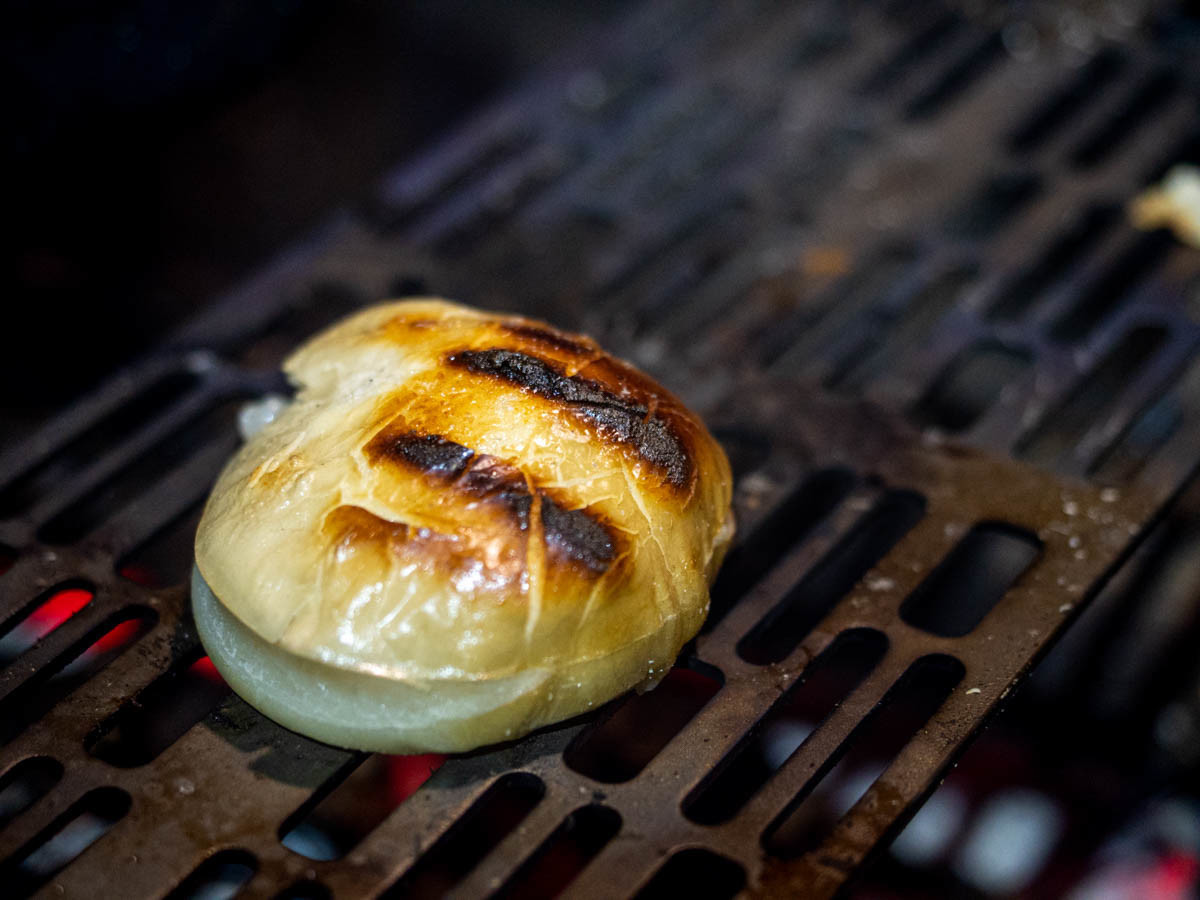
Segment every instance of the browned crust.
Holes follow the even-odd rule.
[[[524,320],[510,320],[499,323],[499,328],[502,332],[527,344],[531,343],[546,348],[578,356],[589,356],[602,352],[597,344],[589,338],[560,331],[544,325]]]
[[[405,523],[388,520],[358,506],[343,504],[330,510],[324,519],[323,528],[333,551],[334,558],[342,558],[367,551],[377,553],[381,561],[391,558],[430,567],[451,577],[461,575],[468,576],[479,561],[474,547],[452,536],[427,528],[415,528]],[[502,593],[518,590],[525,568],[525,555],[520,545],[508,542],[489,561],[487,576],[492,590]]]
[[[599,381],[578,374],[567,375],[554,363],[519,350],[494,347],[485,349],[464,349],[446,354],[444,362],[459,369],[505,382],[558,405],[590,428],[600,439],[632,450],[641,461],[660,474],[664,481],[679,490],[691,490],[695,477],[695,464],[677,416],[662,415],[658,393],[646,389],[648,380],[643,377],[636,384],[641,390],[633,392],[623,385],[620,393]],[[589,361],[584,367],[595,365],[597,361]]]

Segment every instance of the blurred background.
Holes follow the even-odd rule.
[[[4,252],[5,328],[0,329],[0,427],[7,446],[140,353],[210,300],[336,212],[363,203],[382,175],[551,60],[640,4],[631,0],[602,4],[525,0],[505,4],[311,0],[64,3],[10,3],[0,35],[0,60],[9,97],[1,141],[11,228]],[[892,847],[854,888],[860,897],[1073,897],[1079,899],[1196,897],[1200,876],[1200,569],[1200,492],[1194,487],[1175,504],[1140,552],[1017,694]],[[831,817],[855,796],[877,763],[864,756],[859,769],[841,767],[823,788]],[[1196,41],[1195,12],[1185,5],[1169,19],[1172,37]],[[1123,22],[1122,3],[1080,4]],[[1015,34],[1005,51],[1019,55],[1023,32]]]
[[[9,4],[0,38],[0,61],[9,99],[1,145],[11,232],[4,251],[3,294],[9,319],[0,339],[5,444],[152,344],[171,326],[337,209],[360,202],[383,173],[601,22],[620,13],[627,4],[524,0],[508,3],[287,0],[250,4],[226,0],[185,0],[181,3],[29,1]]]

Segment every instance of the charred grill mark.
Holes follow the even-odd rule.
[[[669,482],[680,488],[687,484],[691,474],[690,460],[679,438],[662,418],[641,415],[607,406],[582,406],[577,413],[599,426],[603,432],[614,434],[623,442],[635,446],[640,456],[665,473]]]
[[[528,487],[522,474],[516,467],[496,457],[484,454],[477,457],[458,480],[458,485],[464,492],[480,499],[503,498],[515,495],[528,495]]]
[[[565,510],[543,493],[541,512],[542,523],[547,542],[551,549],[582,565],[595,574],[603,574],[612,563],[615,555],[614,543],[607,529],[584,510]]]
[[[487,454],[476,456],[469,467],[456,482],[456,486],[464,493],[480,501],[499,505],[505,508],[516,523],[520,531],[527,531],[529,527],[529,514],[532,503],[532,497],[523,474],[515,466]]]
[[[548,399],[571,403],[605,404],[645,415],[646,409],[623,400],[595,383],[577,377],[573,378],[561,374],[543,360],[518,351],[499,349],[465,350],[448,357],[450,363],[464,367],[470,371],[500,378]]]
[[[573,336],[531,323],[519,322],[503,322],[501,327],[507,334],[574,354],[585,355],[595,352],[596,346],[586,338]]]
[[[541,523],[546,542],[550,550],[581,564],[591,571],[600,574],[607,570],[615,555],[614,543],[607,529],[584,510],[569,510],[563,508],[545,492],[539,491]],[[480,455],[457,482],[466,492],[485,500],[500,502],[509,508],[522,531],[528,530],[533,497],[522,474],[517,468],[491,456]]]
[[[383,456],[403,461],[431,475],[452,478],[461,474],[474,454],[469,448],[435,435],[421,435],[409,432],[394,435],[385,429],[368,445],[368,453],[377,457]]]
[[[570,377],[562,374],[545,361],[521,352],[501,349],[459,351],[447,357],[448,362],[472,372],[499,378],[541,397],[564,404],[578,417],[593,425],[605,438],[633,447],[641,458],[662,472],[668,482],[677,487],[687,487],[692,475],[692,461],[682,441],[671,425],[645,406],[620,397],[599,384],[579,376]]]
[[[494,456],[476,453],[469,448],[438,435],[421,434],[413,431],[384,428],[366,446],[366,454],[374,461],[387,460],[407,465],[477,501],[500,505],[505,508],[521,532],[528,532],[533,496],[523,474],[516,466]],[[537,491],[541,504],[541,523],[546,544],[552,555],[580,565],[597,576],[606,572],[616,556],[616,547],[609,529],[585,510],[565,510],[545,491]]]

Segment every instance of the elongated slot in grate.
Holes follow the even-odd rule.
[[[760,665],[779,662],[788,657],[808,633],[859,580],[890,551],[921,518],[926,507],[922,496],[909,491],[890,490],[854,526],[774,608],[739,641],[736,651],[744,660]]]
[[[218,853],[203,862],[173,891],[169,894],[167,900],[231,900],[257,871],[258,863],[253,854],[243,850],[226,850]]]
[[[1094,462],[1092,472],[1100,482],[1118,484],[1132,480],[1190,417],[1195,418],[1200,412],[1200,362],[1194,362],[1170,389],[1141,412],[1113,445]]]
[[[712,86],[706,86],[683,97],[658,98],[643,110],[625,145],[617,156],[604,161],[599,170],[589,176],[589,185],[602,193],[628,189],[628,178],[645,174],[635,162],[660,160],[663,148],[669,146],[681,133],[690,129],[715,106]]]
[[[1141,82],[1129,95],[1113,115],[1079,143],[1071,152],[1071,163],[1078,168],[1088,168],[1098,165],[1110,157],[1139,130],[1143,123],[1149,119],[1174,95],[1178,88],[1177,80],[1170,71],[1163,70],[1155,73]]]
[[[1031,365],[1030,355],[990,341],[985,341],[970,347],[947,365],[913,407],[910,417],[922,427],[932,427],[951,433],[963,432],[973,425],[997,402],[1006,386],[1017,382]]]
[[[64,447],[0,490],[0,517],[12,516],[26,510],[61,482],[113,449],[132,434],[154,420],[198,386],[201,377],[191,372],[174,372],[160,378],[93,425]]]
[[[613,783],[631,780],[666,746],[719,691],[723,680],[719,671],[701,663],[694,663],[690,666],[675,666],[655,689],[627,697],[610,716],[583,732],[567,747],[564,759],[571,768],[598,781]]]
[[[1144,326],[1133,329],[1100,361],[1058,408],[1050,410],[1030,432],[1017,443],[1016,452],[1021,457],[1043,465],[1053,466],[1069,451],[1092,423],[1099,420],[1122,390],[1154,356],[1166,341],[1167,332],[1160,326]]]
[[[1079,219],[1064,233],[1059,236],[1028,270],[1011,281],[988,309],[988,317],[993,320],[1008,321],[1020,319],[1039,302],[1043,294],[1073,266],[1092,252],[1118,219],[1118,208],[1110,205],[1090,206]]]
[[[1056,341],[1075,342],[1086,337],[1121,304],[1126,301],[1141,282],[1152,275],[1175,245],[1174,237],[1165,229],[1136,237],[1105,271],[1094,278],[1075,303],[1053,322],[1050,333]]]
[[[101,670],[153,627],[158,615],[147,607],[130,607],[115,614],[96,627],[75,647],[64,652],[0,703],[0,746],[6,744],[74,690]]]
[[[497,900],[539,900],[552,898],[565,889],[618,833],[621,826],[621,817],[613,808],[591,803],[572,812],[555,831],[493,896]]]
[[[349,769],[335,774],[314,798],[286,821],[280,830],[280,841],[289,849],[302,856],[317,860],[339,859],[351,850],[427,780],[442,764],[444,757],[436,753],[406,756],[375,754]]]
[[[650,332],[654,325],[671,316],[678,315],[687,304],[691,292],[704,284],[705,280],[719,270],[728,260],[728,248],[716,247],[688,260],[685,264],[675,269],[669,277],[650,289],[648,296],[638,302],[635,310],[636,328],[639,334]]]
[[[92,755],[114,766],[129,768],[150,763],[195,725],[229,693],[229,689],[208,657],[196,653],[157,679],[92,732],[85,741],[85,746]]]
[[[1095,54],[1070,82],[1038,106],[1014,131],[1009,140],[1012,151],[1023,153],[1035,151],[1057,134],[1076,117],[1099,98],[1124,67],[1124,56],[1113,47],[1106,47]]]
[[[740,198],[734,195],[720,197],[706,204],[701,210],[689,213],[670,223],[660,231],[634,246],[619,257],[616,263],[603,268],[595,289],[596,296],[602,298],[618,294],[663,258],[673,253],[694,237],[714,220],[730,222],[744,205]]]
[[[971,240],[981,240],[991,237],[1010,221],[1038,195],[1042,183],[1038,176],[1028,173],[1006,173],[991,177],[981,185],[973,195],[947,219],[943,229],[949,234]]]
[[[364,306],[371,298],[353,285],[344,281],[323,279],[317,281],[301,293],[264,328],[239,343],[236,348],[237,359],[244,366],[267,370],[278,367],[286,356],[294,350],[298,344],[322,328]]]
[[[742,807],[791,757],[871,671],[883,656],[888,642],[882,633],[866,628],[839,634],[834,643],[804,669],[799,678],[770,708],[740,743],[684,801],[683,810],[688,818],[701,824],[715,825],[733,818]]]
[[[383,204],[372,207],[368,212],[377,228],[386,233],[398,230],[411,224],[431,212],[450,195],[469,186],[519,154],[530,146],[533,135],[525,131],[503,133],[481,147],[465,161],[442,176],[436,186],[429,187],[416,197],[390,199]]]
[[[921,346],[945,314],[955,306],[976,275],[976,266],[963,264],[941,272],[926,285],[899,311],[876,311],[868,317],[861,330],[866,333],[864,339],[849,351],[826,380],[826,387],[843,391],[860,389],[864,385],[888,372],[897,358],[915,346]]]
[[[88,792],[44,831],[0,865],[0,883],[4,883],[6,896],[14,898],[29,897],[105,835],[129,810],[132,801],[126,792],[113,787],[104,787]]]
[[[1092,464],[1089,474],[1094,474],[1098,481],[1110,484],[1126,483],[1136,478],[1150,459],[1178,430],[1184,419],[1177,400],[1174,396],[1168,395],[1161,398],[1139,415],[1133,424],[1112,447]]]
[[[546,792],[542,780],[529,773],[516,772],[504,775],[491,785],[431,848],[427,850],[399,880],[383,894],[384,900],[430,900],[442,897],[465,877],[510,833],[534,810]]]
[[[1175,143],[1159,161],[1154,164],[1140,180],[1140,184],[1144,186],[1158,183],[1174,167],[1178,165],[1190,165],[1194,166],[1200,163],[1200,131],[1190,131],[1180,140]]]
[[[992,33],[974,45],[945,68],[931,85],[910,101],[905,110],[906,117],[913,120],[927,119],[942,111],[972,87],[1003,55],[1004,49],[999,33]]]
[[[71,543],[86,535],[105,521],[117,510],[121,509],[187,460],[201,447],[208,445],[216,437],[224,436],[233,441],[237,412],[241,405],[240,401],[229,401],[215,406],[182,427],[117,475],[60,512],[38,530],[39,538],[53,544]]]
[[[49,757],[35,757],[19,762],[0,777],[0,830],[48,793],[60,780],[64,771],[62,764]]]
[[[713,852],[700,848],[693,848],[680,851],[672,855],[636,895],[634,900],[671,900],[684,896],[701,900],[723,900],[734,897],[744,887],[746,879],[744,871],[740,865]]]
[[[11,619],[0,632],[0,669],[14,661],[84,608],[95,598],[91,586],[82,582],[68,583],[54,589]]]
[[[892,89],[926,58],[941,46],[963,26],[963,20],[959,14],[951,11],[940,12],[936,18],[907,41],[892,55],[874,70],[859,86],[859,92],[867,95],[882,94]]]
[[[515,171],[497,172],[497,179],[469,213],[443,230],[432,243],[437,253],[446,258],[462,257],[496,231],[542,191],[550,186],[575,162],[572,151],[564,147],[558,147],[543,153],[533,152],[528,159],[514,163]]]
[[[833,512],[854,486],[855,476],[848,470],[837,468],[817,472],[808,478],[780,504],[764,522],[730,551],[711,590],[710,612],[703,629],[709,632],[735,602],[757,581],[786,554],[789,548],[802,540]]]
[[[763,845],[774,856],[793,858],[817,847],[837,823],[869,790],[893,759],[936,712],[966,672],[961,663],[952,657],[938,655],[923,658],[914,663],[866,719],[855,730],[835,753],[836,764],[814,785],[811,781],[801,794],[764,834]]]
[[[911,625],[940,636],[955,637],[966,635],[975,628],[1033,563],[1041,552],[1042,542],[1027,530],[1005,523],[983,523],[973,527],[938,567],[901,605],[901,617]]]
[[[203,503],[194,506],[161,529],[148,540],[136,547],[118,562],[117,571],[123,577],[145,587],[160,588],[185,583],[190,575],[193,564],[195,533],[203,511]]]
[[[822,295],[820,303],[795,303],[799,311],[782,323],[772,321],[764,325],[764,332],[754,343],[761,346],[761,363],[783,373],[804,373],[826,351],[829,343],[845,332],[856,319],[874,306],[894,288],[912,266],[916,258],[915,250],[907,246],[893,246],[871,255]],[[780,292],[795,292],[803,290],[803,282],[796,285],[776,285]]]

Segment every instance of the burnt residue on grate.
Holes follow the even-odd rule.
[[[668,896],[681,893],[831,896],[937,782],[987,716],[1110,574],[1200,460],[1200,327],[1187,297],[1200,261],[1166,232],[1137,233],[1123,221],[1127,199],[1178,162],[1196,162],[1195,57],[1122,21],[1090,55],[1053,39],[1056,4],[1020,23],[931,2],[851,6],[830,1],[810,4],[645,4],[545,77],[506,97],[412,165],[399,166],[362,211],[232,291],[149,359],[138,361],[0,461],[0,863],[10,891],[160,897],[242,889],[250,896]],[[454,758],[364,756],[287,733],[232,695],[204,659],[186,612],[191,539],[210,483],[235,445],[236,398],[288,390],[273,370],[303,337],[375,297],[434,292],[580,329],[660,379],[703,414],[733,460],[739,536],[714,587],[710,620],[660,687],[515,743]],[[507,352],[468,347],[462,365],[571,408],[682,485],[688,473],[663,425],[641,406]],[[400,453],[432,473],[461,473],[469,452],[427,436]],[[578,543],[589,537],[565,513],[559,531]]]

